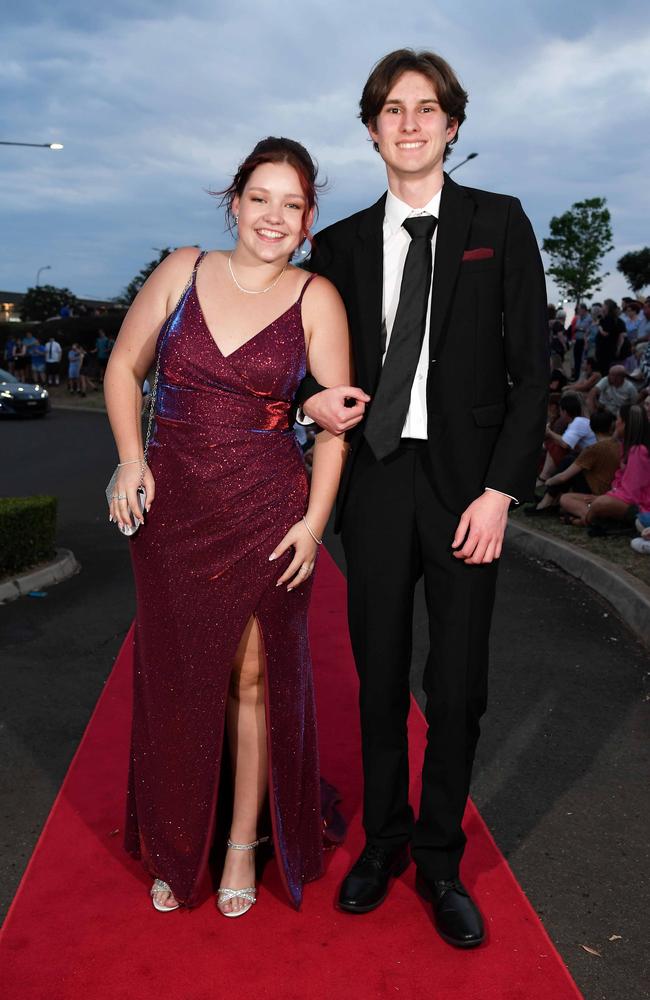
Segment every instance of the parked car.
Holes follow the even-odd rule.
[[[47,390],[43,386],[19,381],[15,376],[4,370],[0,369],[0,416],[44,416],[49,410],[50,404]]]

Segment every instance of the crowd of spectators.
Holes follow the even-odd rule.
[[[4,343],[2,367],[20,381],[49,386],[58,386],[67,379],[68,393],[86,396],[89,390],[97,390],[97,384],[103,383],[104,375],[114,340],[103,331],[99,329],[94,347],[88,350],[75,342],[66,352],[53,335],[43,342],[32,333],[17,337],[9,336]]]
[[[637,552],[650,554],[650,298],[641,302],[625,297],[620,306],[611,299],[589,305],[581,303],[569,325],[564,310],[549,306],[550,391],[547,429],[539,466],[538,486],[544,495],[524,511],[532,517],[558,516],[568,524],[587,530],[591,536],[639,532],[630,543]]]

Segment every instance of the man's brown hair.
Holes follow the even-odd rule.
[[[450,120],[456,120],[459,127],[466,118],[465,109],[469,95],[462,87],[451,66],[441,56],[429,51],[404,48],[390,53],[382,58],[374,67],[365,85],[360,102],[360,118],[363,124],[375,128],[377,118],[395,81],[406,72],[411,71],[420,73],[429,79],[433,84],[439,104]],[[457,141],[459,131],[446,146],[444,160],[451,154],[451,146]],[[373,143],[375,150],[379,151],[377,143]]]

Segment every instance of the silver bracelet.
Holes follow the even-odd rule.
[[[146,458],[139,458],[141,459],[131,460],[124,462],[118,463],[118,468],[122,467],[129,464],[134,464],[139,463],[145,466],[146,462]]]
[[[302,519],[309,533],[313,539],[318,545],[322,545],[322,539],[317,538],[307,521],[305,516],[303,516]]]

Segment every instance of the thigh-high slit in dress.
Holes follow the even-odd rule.
[[[300,906],[303,883],[322,873],[322,834],[317,743],[307,619],[311,580],[290,592],[275,583],[291,560],[292,550],[272,563],[268,557],[290,527],[305,514],[309,488],[299,446],[287,420],[293,396],[307,369],[301,303],[308,278],[297,301],[278,318],[230,354],[222,354],[206,324],[196,290],[196,271],[205,253],[197,259],[190,282],[158,338],[159,370],[155,429],[147,456],[156,485],[156,496],[143,527],[130,541],[137,595],[134,661],[134,704],[125,847],[142,861],[150,875],[167,881],[179,903],[196,904],[213,840],[224,740],[225,716],[233,659],[247,623],[254,617],[260,632],[265,659],[265,690],[269,761],[269,802],[276,859],[291,903]]]

